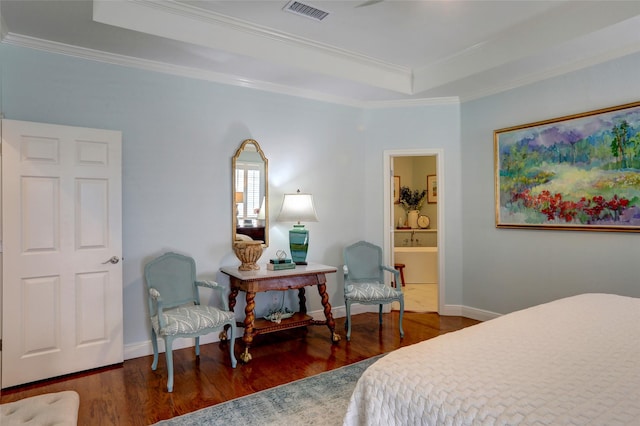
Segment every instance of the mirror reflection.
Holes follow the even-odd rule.
[[[232,159],[233,180],[232,189],[232,215],[233,219],[232,228],[232,242],[244,240],[263,240],[264,246],[268,246],[268,178],[268,162],[257,141],[250,139],[244,140]]]

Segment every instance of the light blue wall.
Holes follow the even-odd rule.
[[[365,173],[364,179],[366,202],[370,209],[366,216],[366,234],[368,239],[382,245],[383,241],[383,195],[380,190],[383,186],[383,151],[388,150],[413,149],[442,149],[444,153],[444,187],[438,188],[441,194],[446,194],[445,215],[445,227],[438,231],[444,233],[444,256],[446,263],[441,275],[445,277],[445,304],[459,305],[462,301],[462,225],[460,135],[460,116],[458,104],[440,105],[386,109],[375,109],[366,111]]]
[[[383,151],[387,149],[446,147],[447,172],[451,202],[450,237],[447,254],[456,270],[451,272],[451,300],[460,304],[461,282],[460,208],[459,109],[457,105],[364,111],[360,109],[94,62],[0,44],[0,56],[3,60],[2,101],[5,118],[77,126],[121,130],[123,135],[123,226],[125,346],[133,347],[149,340],[142,268],[147,260],[170,249],[194,256],[200,276],[228,285],[228,278],[217,272],[219,267],[239,264],[231,250],[231,158],[243,139],[256,138],[269,160],[270,208],[270,246],[262,259],[274,256],[276,249],[288,249],[288,223],[276,223],[283,193],[301,190],[313,193],[320,222],[307,224],[311,235],[309,259],[341,268],[343,247],[362,238],[382,244],[383,198]],[[328,290],[333,308],[343,307],[342,275],[329,276]],[[322,309],[318,295],[307,291],[310,311]],[[257,305],[265,307],[273,302],[270,295],[258,295]],[[240,299],[235,311],[240,319],[245,305]]]
[[[361,238],[383,244],[383,150],[437,148],[444,150],[446,208],[445,215],[446,303],[502,313],[582,291],[601,291],[640,296],[640,234],[495,230],[494,219],[492,134],[493,129],[635,101],[640,91],[640,54],[536,84],[464,104],[365,110],[88,61],[0,44],[0,105],[5,118],[121,130],[123,135],[124,317],[126,346],[148,341],[146,306],[141,272],[144,261],[168,249],[184,252],[196,258],[200,276],[228,284],[217,268],[238,263],[231,251],[231,157],[243,139],[255,138],[269,159],[271,244],[264,257],[271,257],[277,249],[287,248],[289,224],[275,223],[283,193],[300,189],[314,194],[320,222],[308,224],[311,234],[310,260],[340,267],[342,247]],[[342,306],[342,277],[330,276],[328,288],[334,308]],[[320,309],[318,296],[309,291],[310,310]]]
[[[219,267],[239,264],[231,250],[231,158],[244,138],[256,138],[269,160],[271,244],[263,258],[273,257],[277,249],[288,249],[288,230],[292,224],[275,222],[284,192],[306,191],[313,193],[320,222],[308,224],[311,235],[310,260],[336,266],[342,265],[342,246],[362,238],[365,234],[364,214],[372,209],[362,186],[366,165],[363,161],[364,133],[360,131],[362,111],[354,108],[105,64],[0,44],[0,53],[3,63],[2,105],[5,118],[78,126],[121,130],[123,135],[123,210],[124,314],[125,346],[149,340],[142,270],[145,261],[167,250],[183,252],[195,257],[200,276],[229,285],[227,279],[217,272]],[[331,276],[328,285],[331,305],[342,306],[342,276]],[[321,309],[317,292],[308,291],[309,310]],[[235,311],[242,313],[245,305],[240,300]]]
[[[462,134],[462,175],[464,259],[464,305],[499,313],[505,313],[561,297],[587,292],[605,292],[639,297],[640,293],[640,234],[627,233],[496,229],[494,217],[493,170],[493,130],[618,105],[640,100],[640,53],[621,59],[489,97],[463,104],[461,110]]]

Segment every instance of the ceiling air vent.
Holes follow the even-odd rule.
[[[295,14],[313,19],[317,21],[320,21],[326,17],[329,13],[308,5],[302,3],[298,1],[293,0],[288,3],[284,8],[284,10]]]

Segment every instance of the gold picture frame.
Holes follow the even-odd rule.
[[[427,203],[432,204],[438,203],[437,202],[437,176],[435,175],[427,175]]]
[[[640,102],[627,104],[498,130],[494,130],[494,162],[495,220],[497,228],[520,228],[558,230],[640,232]]]

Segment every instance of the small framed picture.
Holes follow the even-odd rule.
[[[430,205],[431,204],[437,203],[437,176],[435,175],[428,175],[427,178],[427,201]]]
[[[400,176],[394,176],[393,181],[393,196],[394,204],[399,204],[400,202]]]

